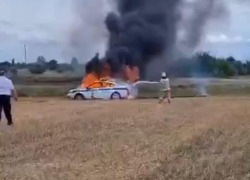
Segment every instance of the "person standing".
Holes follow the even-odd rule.
[[[169,105],[171,102],[171,91],[169,78],[168,78],[166,73],[164,72],[162,72],[162,76],[160,82],[160,91],[159,102],[160,104],[167,98]]]
[[[17,94],[16,92],[13,84],[12,81],[5,76],[5,71],[4,69],[0,69],[0,120],[1,122],[1,118],[2,110],[4,110],[5,115],[8,122],[7,124],[10,125],[14,124],[13,123],[11,111],[11,97],[15,97],[14,98],[17,102]]]

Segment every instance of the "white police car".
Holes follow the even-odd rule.
[[[123,85],[116,85],[113,87],[94,88],[79,88],[70,90],[67,96],[68,98],[78,100],[85,100],[102,99],[106,100],[111,99],[126,99],[128,98],[130,94],[129,89],[127,86]]]

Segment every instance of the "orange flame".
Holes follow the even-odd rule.
[[[135,66],[130,68],[129,66],[125,66],[124,69],[124,78],[125,80],[133,83],[139,80],[139,68]]]
[[[110,65],[106,63],[104,66],[103,71],[100,77],[94,72],[87,74],[84,78],[82,82],[82,87],[85,88],[96,88],[109,87],[113,87],[114,85],[113,83],[109,83],[110,78],[111,80],[111,75],[112,73]],[[122,77],[125,81],[134,83],[138,81],[140,76],[139,75],[139,68],[135,66],[134,67],[124,66],[123,69],[123,77]]]

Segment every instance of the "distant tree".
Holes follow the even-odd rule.
[[[0,65],[3,66],[10,67],[11,65],[11,63],[7,61],[3,62],[1,62]]]
[[[30,64],[23,63],[19,63],[19,62],[15,64],[15,68],[20,69],[24,69],[29,68]]]
[[[247,73],[247,71],[243,63],[244,62],[239,61],[235,61],[234,64],[233,63],[235,70],[236,68],[237,75],[246,75]]]
[[[37,64],[41,65],[45,65],[46,63],[46,59],[42,56],[38,56],[37,60]]]
[[[12,66],[15,66],[15,59],[12,59]]]
[[[196,58],[194,59],[197,59],[197,65],[196,65],[198,69],[195,70],[198,71],[200,75],[206,76],[210,75],[209,76],[213,75],[216,69],[216,62],[215,64],[216,60],[215,57],[211,56],[209,53],[205,52],[201,53],[196,54]]]
[[[178,64],[177,66],[179,70],[189,72],[189,74],[202,76],[206,76],[213,77],[211,76],[220,77],[229,77],[237,75],[245,75],[247,72],[247,65],[243,63],[240,61],[236,61],[234,57],[229,57],[226,59],[221,58],[217,58],[213,56],[207,52],[200,52],[202,53],[198,53],[193,57],[185,61],[188,61],[188,63],[184,63],[184,62]],[[250,71],[250,61],[249,63],[249,73]]]
[[[95,54],[95,58],[99,59],[99,53],[98,52]]]
[[[46,67],[42,65],[36,63],[36,64],[33,65],[29,67],[29,69],[30,73],[35,74],[42,74],[46,71]]]
[[[73,57],[71,61],[71,65],[73,69],[77,69],[79,65],[79,63],[77,59],[78,58]]]
[[[234,63],[236,61],[234,57],[231,56],[227,58],[227,62]]]
[[[246,61],[245,66],[245,67],[247,74],[250,74],[250,61]]]
[[[217,62],[217,66],[219,71],[219,75],[223,77],[230,77],[235,76],[237,72],[233,65],[226,60],[218,60]]]
[[[58,62],[57,61],[53,59],[54,60],[50,60],[47,64],[48,69],[54,71],[52,70],[56,70],[58,66]]]

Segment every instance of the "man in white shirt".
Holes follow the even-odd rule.
[[[4,69],[0,69],[0,119],[1,121],[1,116],[2,110],[3,108],[7,121],[8,121],[8,125],[12,125],[13,123],[11,111],[11,97],[15,97],[14,98],[17,102],[17,95],[13,84],[12,81],[5,76],[5,71]]]
[[[168,78],[166,73],[164,72],[163,71],[162,76],[160,82],[160,93],[159,102],[160,104],[167,98],[168,100],[169,105],[171,102],[171,91],[169,78]]]

